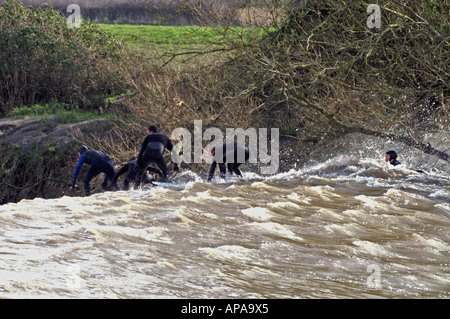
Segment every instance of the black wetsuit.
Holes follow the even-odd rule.
[[[220,176],[223,178],[226,174],[226,170],[225,163],[227,163],[228,170],[232,175],[233,171],[236,175],[243,177],[238,167],[249,159],[249,148],[245,145],[238,143],[230,143],[228,144],[224,144],[214,149],[213,161],[210,167],[208,177],[208,181],[211,181],[215,171],[217,164],[219,164]],[[227,157],[232,157],[232,161],[227,161]],[[242,154],[244,156],[242,159]]]
[[[402,164],[400,162],[395,159],[389,163],[394,166]]]
[[[168,172],[168,168],[165,160],[163,156],[164,151],[166,148],[171,152],[173,148],[173,145],[169,138],[164,134],[156,132],[147,136],[144,141],[141,147],[137,160],[137,173],[135,183],[136,187],[140,185],[143,175],[151,162],[155,163],[161,170],[163,174],[162,180],[167,180]]]
[[[105,173],[105,178],[102,184],[102,189],[107,189],[107,183],[108,179],[112,181],[115,174],[115,170],[113,162],[107,155],[100,151],[94,150],[88,150],[80,155],[79,159],[73,178],[73,187],[75,186],[76,180],[79,174],[84,163],[89,164],[90,167],[86,175],[83,180],[84,185],[85,193],[88,197],[90,194],[90,181],[95,177],[101,173]],[[117,189],[117,184],[112,183],[110,187],[116,187]]]
[[[138,172],[137,167],[137,160],[131,160],[120,169],[115,175],[112,183],[116,183],[119,177],[124,174],[127,173],[127,174],[123,182],[123,189],[128,190],[129,188],[129,184],[133,182],[135,182]],[[147,170],[147,171],[156,173],[160,175],[162,177],[164,173],[160,170],[156,168],[149,166],[148,165]],[[154,179],[146,173],[143,177],[143,178],[146,182],[150,182]]]

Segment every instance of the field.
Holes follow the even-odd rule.
[[[213,28],[209,28],[192,26],[172,26],[150,25],[111,24],[99,24],[100,29],[109,33],[125,41],[131,47],[146,49],[147,48],[156,48],[161,50],[180,51],[180,50],[196,48],[204,46],[214,41],[214,39],[220,37]]]
[[[182,26],[152,25],[144,24],[140,25],[132,24],[98,24],[100,30],[107,32],[120,39],[129,47],[154,59],[157,64],[164,65],[169,61],[175,64],[179,67],[185,62],[195,58],[204,62],[219,61],[227,56],[228,48],[239,46],[248,43],[251,37],[261,37],[267,30],[260,28],[244,27],[222,28],[203,26]]]

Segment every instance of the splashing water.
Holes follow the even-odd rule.
[[[450,298],[449,238],[450,214],[450,181],[445,172],[424,174],[402,167],[391,167],[379,162],[348,157],[335,157],[324,163],[267,177],[245,172],[243,179],[228,177],[225,181],[218,179],[206,184],[196,173],[184,172],[173,180],[176,187],[150,187],[128,192],[106,192],[86,198],[66,197],[52,200],[34,199],[0,207],[0,296],[6,298],[228,298],[366,298],[380,297]]]

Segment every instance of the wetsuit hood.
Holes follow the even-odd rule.
[[[78,151],[81,155],[82,154],[88,150],[88,147],[84,145],[82,147],[81,145],[78,149]]]
[[[395,160],[397,157],[397,153],[394,151],[392,150],[385,153],[390,156],[390,160]]]

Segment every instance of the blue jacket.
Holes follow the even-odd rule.
[[[85,152],[80,156],[80,157],[73,176],[73,184],[75,184],[77,178],[81,170],[84,163],[86,163],[90,165],[92,164],[95,157],[100,156],[106,156],[103,152],[94,150],[89,150]]]

